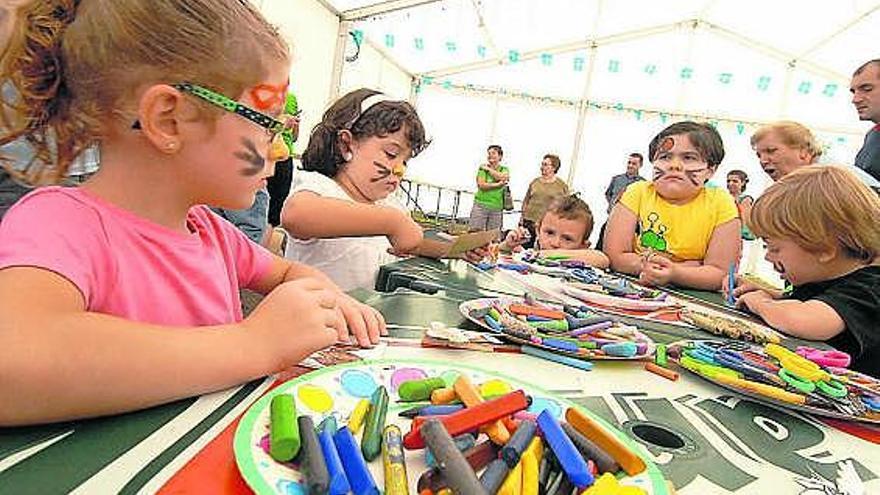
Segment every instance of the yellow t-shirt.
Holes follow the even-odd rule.
[[[704,260],[713,233],[716,227],[738,217],[738,211],[732,196],[724,189],[703,187],[698,196],[685,205],[672,205],[658,194],[652,182],[644,181],[629,185],[619,202],[636,214],[639,220],[640,231],[634,238],[633,245],[635,252],[640,254],[650,248],[657,252],[665,253],[674,261]]]

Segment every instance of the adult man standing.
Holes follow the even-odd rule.
[[[850,87],[852,95],[852,102],[858,113],[859,119],[874,122],[874,127],[867,133],[863,146],[855,158],[855,165],[880,181],[880,59],[875,59],[865,63],[854,72]]]
[[[643,156],[639,153],[631,153],[628,157],[626,169],[626,173],[617,175],[612,178],[610,183],[605,192],[605,196],[608,203],[607,213],[610,213],[614,205],[628,186],[634,182],[641,181],[645,179],[638,174],[643,162]]]

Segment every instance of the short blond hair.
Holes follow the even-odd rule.
[[[798,122],[790,121],[779,121],[761,126],[751,137],[750,142],[753,148],[770,133],[774,133],[788,146],[795,149],[807,151],[811,157],[811,163],[814,163],[822,155],[823,150],[816,138],[808,128]]]
[[[749,227],[755,235],[764,238],[780,238],[792,240],[805,250],[815,253],[833,248],[841,249],[843,255],[871,264],[880,254],[880,230],[877,223],[880,216],[880,197],[863,183],[854,173],[839,166],[810,166],[795,170],[772,185],[756,200],[751,212]]]

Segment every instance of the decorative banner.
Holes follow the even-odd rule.
[[[583,57],[574,57],[573,62],[573,67],[574,71],[579,72],[583,71],[584,69],[584,63],[585,61]]]
[[[395,39],[393,34],[385,34],[384,40],[385,46],[389,48],[393,48],[395,44]]]
[[[652,76],[655,74],[657,70],[657,66],[653,64],[648,64],[643,68],[643,72],[647,74]]]
[[[687,79],[691,79],[693,75],[693,68],[689,67],[685,67],[681,69],[680,74],[680,79],[687,80]]]
[[[364,34],[362,30],[353,30],[352,33],[354,40],[357,45],[361,45],[363,41],[364,38]]]
[[[810,81],[803,81],[799,84],[798,88],[798,92],[802,94],[809,94],[811,90],[812,84]]]
[[[737,122],[736,125],[736,129],[738,134],[741,135],[744,133],[745,129],[745,125],[741,122]]]
[[[453,41],[447,41],[446,44],[446,48],[448,52],[452,53],[457,51],[457,46],[455,42]]]
[[[726,85],[731,83],[733,75],[730,73],[724,72],[726,73],[723,73],[719,74],[719,80],[721,83]]]
[[[760,91],[766,91],[769,87],[771,81],[771,77],[767,76],[762,76],[758,78],[757,86]]]
[[[516,50],[509,50],[508,55],[508,60],[512,63],[516,63],[518,62],[520,57],[520,53]]]
[[[828,97],[833,97],[838,89],[838,85],[834,83],[827,83],[822,93],[824,95]]]
[[[420,51],[424,49],[424,39],[420,37],[418,37],[414,39],[414,45],[416,49]]]
[[[611,59],[613,60],[609,60],[608,69],[609,72],[615,73],[619,72],[620,68],[620,62],[617,60]]]
[[[485,58],[487,50],[485,46],[481,45],[477,45],[477,52],[480,58]]]
[[[548,53],[542,53],[540,57],[542,65],[547,66],[551,66],[553,62],[553,55]]]

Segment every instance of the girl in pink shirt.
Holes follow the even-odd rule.
[[[319,271],[271,255],[202,205],[242,210],[252,204],[256,192],[274,172],[274,161],[286,159],[282,136],[294,121],[281,113],[290,70],[288,46],[250,3],[237,0],[176,1],[172,0],[48,0],[26,3],[11,12],[16,27],[0,61],[0,82],[14,86],[17,97],[0,105],[0,146],[23,137],[35,146],[36,158],[24,171],[9,168],[22,178],[45,183],[64,176],[67,166],[85,147],[100,146],[101,170],[80,188],[43,187],[25,197],[9,211],[0,227],[0,396],[13,399],[0,403],[0,426],[54,421],[123,412],[223,388],[289,367],[313,352],[353,335],[361,345],[370,346],[385,329],[380,313],[347,297]],[[242,286],[268,295],[249,317],[242,319],[238,291]]]

